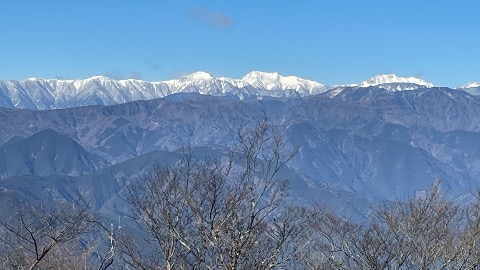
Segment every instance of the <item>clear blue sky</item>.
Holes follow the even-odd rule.
[[[134,77],[149,81],[167,80],[200,70],[219,76],[238,78],[253,70],[276,71],[284,75],[295,75],[330,85],[359,82],[378,74],[393,73],[402,76],[418,76],[437,85],[456,86],[480,80],[480,1],[404,0],[388,1],[300,0],[296,1],[268,0],[214,0],[204,1],[168,0],[6,0],[0,2],[0,79],[13,79],[22,80],[29,77],[58,78],[85,78],[95,75],[106,75],[116,79]]]

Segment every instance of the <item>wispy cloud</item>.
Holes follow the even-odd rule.
[[[424,74],[423,70],[422,72],[420,72],[414,75],[414,77],[419,78],[423,78]]]
[[[142,74],[141,73],[136,71],[132,71],[128,78],[131,79],[141,80],[142,76]]]
[[[105,76],[112,79],[116,80],[120,80],[123,79],[123,75],[121,71],[117,70],[112,70],[114,71],[109,71],[104,73],[103,76]]]
[[[169,77],[171,79],[179,79],[191,74],[192,72],[184,70],[176,70],[172,72],[171,73]]]
[[[157,71],[161,69],[161,65],[158,63],[148,60],[147,61],[146,59],[145,64],[148,68],[152,70]]]
[[[198,7],[193,7],[189,9],[188,15],[190,18],[199,22],[205,23],[213,27],[218,28],[227,29],[231,28],[234,24],[233,19],[227,15],[221,12],[214,12],[208,11],[201,7],[197,6]]]
[[[142,79],[142,73],[137,71],[131,71],[129,75],[128,76],[124,76],[124,73],[119,70],[113,70],[103,73],[102,75],[115,80],[131,79],[135,79],[140,80]]]

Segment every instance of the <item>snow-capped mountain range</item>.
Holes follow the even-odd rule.
[[[358,88],[377,87],[391,92],[411,90],[422,88],[433,88],[433,84],[416,77],[400,77],[394,74],[378,75],[358,84],[330,86],[314,81],[292,76],[283,76],[275,72],[271,73],[252,71],[240,79],[234,79],[223,77],[215,77],[205,72],[197,72],[179,79],[156,82],[150,82],[132,79],[124,80],[115,80],[102,76],[94,76],[88,79],[68,80],[30,78],[23,81],[7,80],[0,80],[0,106],[14,108],[41,109],[54,109],[67,108],[91,105],[107,105],[120,104],[132,101],[160,98],[179,93],[196,93],[204,95],[223,96],[234,96],[241,99],[250,98],[261,99],[265,97],[294,97],[315,95],[331,91],[330,97],[335,96],[347,88],[354,87]],[[480,95],[480,83],[472,83],[456,89],[465,91],[473,95]]]
[[[375,76],[368,80],[363,82],[358,85],[360,87],[365,87],[381,85],[388,84],[393,84],[397,83],[406,84],[413,84],[419,86],[423,86],[429,88],[434,87],[434,85],[419,78],[415,77],[400,77],[394,74],[387,74],[385,75],[379,75]]]
[[[335,88],[337,92],[347,86],[330,87],[318,82],[293,76],[283,76],[276,73],[254,71],[249,73],[240,79],[234,79],[222,77],[215,77],[205,72],[197,72],[176,80],[153,82],[132,79],[124,80],[115,80],[102,76],[95,76],[87,79],[67,80],[30,78],[23,81],[7,80],[0,81],[0,106],[4,107],[36,109],[52,109],[76,107],[90,105],[108,105],[119,104],[139,100],[146,100],[164,97],[178,93],[189,93],[193,92],[205,95],[222,96],[236,96],[241,99],[250,98],[306,96],[320,94]],[[348,86],[365,87],[373,86],[391,91],[399,91],[433,87],[433,84],[415,77],[400,77],[393,74],[379,75],[361,83]]]
[[[479,88],[480,86],[480,82],[473,82],[475,83],[470,83],[459,88]]]
[[[51,109],[75,107],[90,105],[109,105],[125,103],[130,101],[145,100],[163,97],[178,93],[186,93],[195,92],[200,94],[217,96],[234,95],[243,98],[247,96],[261,97],[266,96],[300,96],[316,94],[326,92],[329,88],[319,83],[292,76],[282,76],[277,73],[267,73],[254,71],[248,74],[241,79],[217,78],[205,72],[197,72],[177,80],[172,80],[157,82],[149,82],[131,79],[125,80],[115,80],[102,76],[95,76],[87,79],[77,80],[65,80],[32,78],[22,81],[5,80],[0,82],[0,106],[7,107],[38,109]]]

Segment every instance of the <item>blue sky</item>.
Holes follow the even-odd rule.
[[[12,0],[0,2],[0,79],[13,79],[22,80],[29,77],[58,78],[85,78],[95,75],[105,75],[115,78],[138,78],[149,81],[167,80],[200,70],[219,76],[238,78],[253,70],[272,72],[276,71],[283,75],[293,75],[318,81],[328,85],[360,82],[378,74],[393,73],[402,76],[418,76],[437,85],[456,86],[480,80],[480,22],[479,17],[480,1],[442,1],[402,0],[392,1],[300,0],[296,1],[268,0],[255,1],[243,0],[210,0],[206,1],[166,0]]]

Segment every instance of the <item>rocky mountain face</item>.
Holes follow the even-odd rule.
[[[376,86],[362,87],[355,86],[332,89],[316,95],[256,99],[233,96],[207,96],[196,93],[171,95],[164,98],[132,102],[109,106],[88,106],[59,110],[29,110],[0,107],[0,193],[10,194],[26,192],[21,183],[24,178],[28,186],[37,186],[38,193],[48,192],[47,197],[65,196],[67,185],[77,192],[89,190],[96,207],[105,211],[118,203],[117,196],[129,179],[140,176],[150,168],[153,161],[167,164],[174,160],[180,148],[189,144],[202,154],[222,156],[234,142],[235,130],[251,126],[266,115],[273,129],[281,133],[288,147],[299,147],[299,153],[283,173],[291,179],[292,193],[296,199],[308,202],[327,202],[347,212],[376,200],[404,198],[426,189],[438,178],[451,197],[460,198],[479,184],[480,171],[480,98],[458,90],[434,87],[405,91],[393,91]]]

